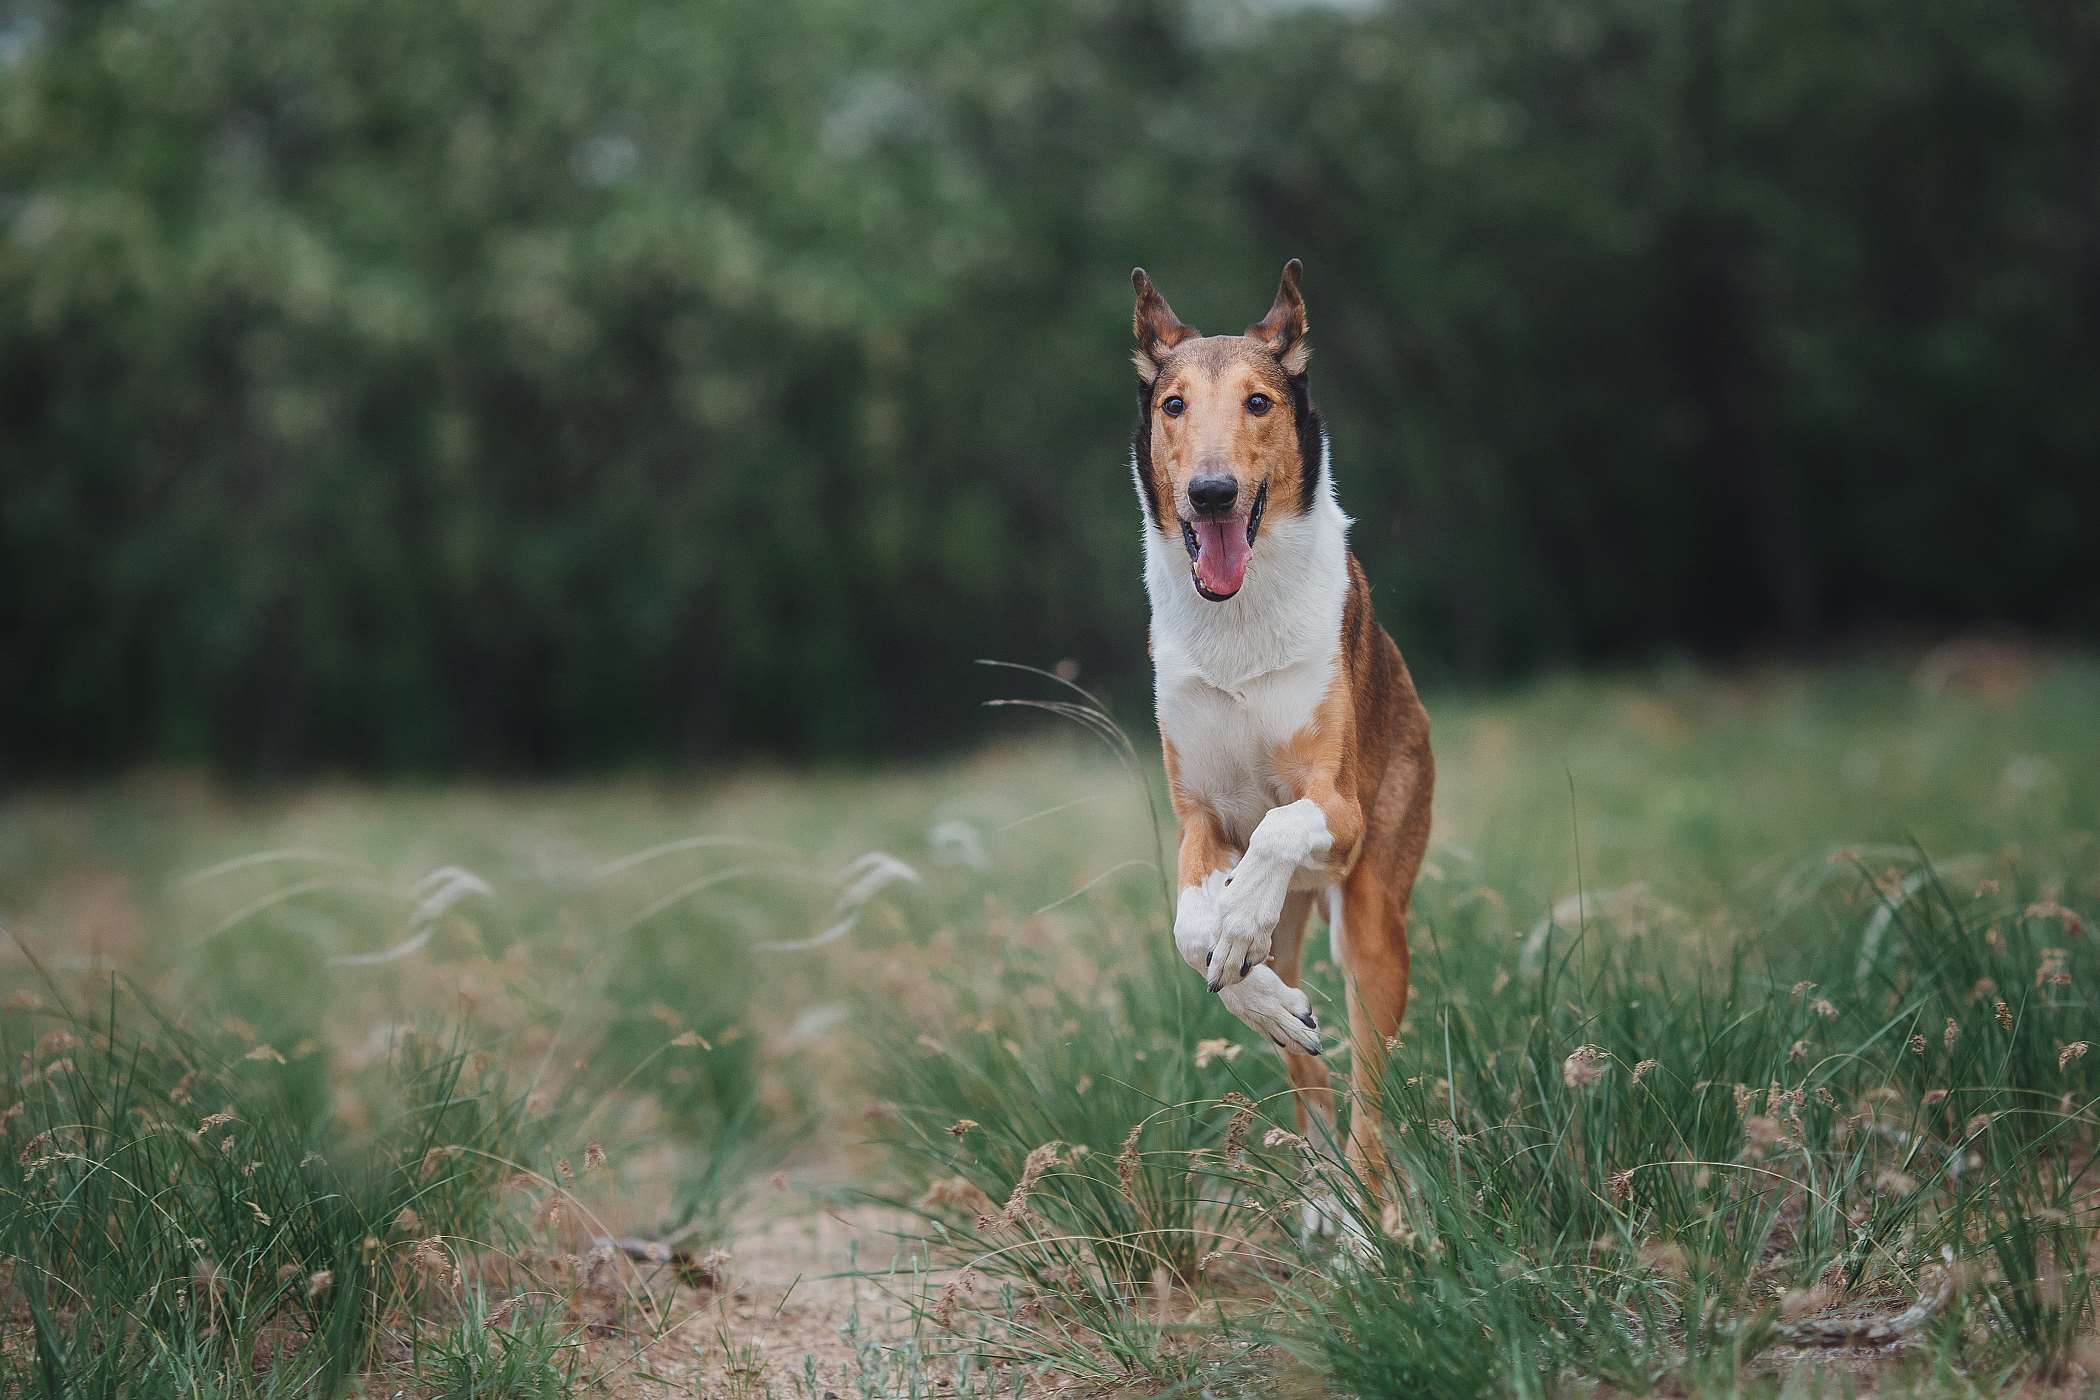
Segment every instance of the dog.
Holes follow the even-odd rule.
[[[1335,497],[1327,434],[1308,392],[1309,326],[1298,260],[1289,261],[1269,312],[1240,335],[1205,336],[1180,321],[1142,268],[1132,270],[1138,414],[1131,463],[1144,520],[1143,547],[1158,728],[1179,841],[1175,947],[1234,1015],[1283,1049],[1301,1133],[1337,1146],[1335,1104],[1317,1020],[1299,983],[1305,926],[1314,903],[1323,902],[1334,959],[1344,976],[1353,1090],[1345,1159],[1361,1181],[1382,1194],[1381,1078],[1408,1001],[1408,903],[1428,839],[1434,775],[1428,719],[1399,650],[1374,617],[1367,578],[1347,545],[1349,524]]]

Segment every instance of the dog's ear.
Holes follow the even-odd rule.
[[[1302,263],[1293,257],[1283,268],[1280,285],[1271,307],[1264,318],[1247,329],[1244,335],[1261,342],[1279,360],[1287,374],[1294,377],[1304,374],[1310,357],[1309,320],[1300,286]]]
[[[1133,319],[1133,330],[1136,343],[1133,360],[1141,383],[1149,385],[1155,380],[1161,365],[1172,350],[1185,341],[1198,335],[1197,331],[1181,322],[1153,285],[1144,268],[1133,268],[1131,278],[1136,297]]]

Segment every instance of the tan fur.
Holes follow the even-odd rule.
[[[1428,720],[1400,651],[1373,616],[1366,577],[1352,555],[1350,562],[1350,589],[1343,622],[1342,647],[1354,726],[1345,762],[1353,771],[1363,826],[1354,864],[1341,883],[1343,918],[1342,961],[1351,1038],[1353,1099],[1347,1151],[1351,1166],[1374,1187],[1382,1186],[1385,1164],[1380,1137],[1380,1089],[1390,1041],[1397,1036],[1407,1003],[1410,960],[1407,926],[1411,894],[1427,846],[1435,775]]]
[[[1279,362],[1260,342],[1245,336],[1198,337],[1181,341],[1160,364],[1151,385],[1151,457],[1162,498],[1186,513],[1188,482],[1197,475],[1218,471],[1236,477],[1242,508],[1251,503],[1259,486],[1269,484],[1268,511],[1296,510],[1299,505],[1300,475],[1287,378]],[[1259,417],[1247,409],[1248,399],[1257,393],[1266,397],[1272,406]],[[1165,401],[1178,395],[1187,406],[1178,418],[1163,411]]]

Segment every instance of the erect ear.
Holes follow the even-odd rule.
[[[1136,298],[1133,320],[1133,331],[1137,346],[1132,358],[1141,383],[1150,385],[1157,376],[1160,366],[1175,347],[1198,335],[1197,331],[1181,322],[1153,285],[1144,269],[1133,268],[1131,276]]]
[[[1271,307],[1264,318],[1247,329],[1244,335],[1261,342],[1279,360],[1287,374],[1295,377],[1304,373],[1310,358],[1309,320],[1300,287],[1302,264],[1293,257],[1283,268],[1280,285]]]

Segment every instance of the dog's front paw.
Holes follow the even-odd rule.
[[[1209,986],[1215,992],[1238,982],[1267,961],[1271,952],[1273,935],[1288,886],[1288,877],[1249,858],[1244,858],[1219,896],[1218,934],[1208,970]]]
[[[1199,973],[1208,975],[1213,952],[1219,940],[1222,914],[1221,895],[1227,880],[1226,872],[1218,871],[1208,876],[1203,883],[1183,888],[1177,905],[1174,933],[1176,948],[1185,961]]]
[[[1219,990],[1220,999],[1231,1013],[1286,1051],[1311,1056],[1319,1055],[1322,1049],[1318,1025],[1305,992],[1286,984],[1275,971],[1264,964],[1256,964],[1243,979]]]

